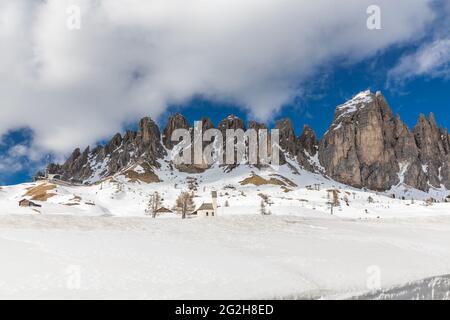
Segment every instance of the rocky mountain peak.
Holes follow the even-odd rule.
[[[367,106],[375,100],[377,96],[373,95],[370,90],[364,91],[359,93],[351,99],[341,105],[336,107],[335,116],[335,120],[339,119],[341,116],[350,115],[357,111],[361,108],[363,108]]]
[[[302,132],[298,139],[298,148],[306,151],[309,155],[313,156],[316,155],[318,147],[318,142],[317,137],[315,133],[312,128],[307,125],[304,125]]]
[[[174,147],[173,146],[178,142],[172,142],[171,139],[172,134],[175,130],[180,129],[187,129],[191,128],[187,120],[182,114],[178,113],[177,114],[170,116],[168,120],[167,124],[163,132],[163,143],[166,148],[170,150]]]
[[[291,121],[288,117],[284,119],[278,120],[275,124],[275,129],[279,129],[279,142],[281,149],[293,156],[297,154],[297,140],[293,126]]]
[[[398,176],[399,166],[395,158],[393,137],[395,122],[392,112],[381,94],[375,95],[368,90],[357,95],[352,99],[336,109],[335,118],[331,127],[324,136],[320,144],[319,153],[320,161],[330,176],[341,182],[357,187],[367,187],[374,190],[385,190],[399,182]]]
[[[302,132],[297,140],[297,155],[296,153],[297,162],[305,169],[312,172],[317,172],[321,170],[318,167],[316,162],[313,160],[317,154],[318,150],[318,141],[315,132],[308,125],[304,125]]]
[[[214,127],[214,125],[211,120],[207,117],[203,117],[201,120],[202,124],[202,128],[203,132],[207,130],[215,128]]]
[[[121,146],[123,139],[122,141],[122,137],[120,133],[117,133],[108,143],[105,147],[107,151],[105,152],[109,153]]]
[[[159,129],[155,122],[150,118],[149,117],[145,117],[140,120],[139,125],[139,132],[140,138],[144,144],[150,143],[154,139],[154,135],[159,135]]]
[[[138,154],[142,155],[145,154],[146,160],[156,164],[156,160],[166,154],[166,153],[161,143],[161,136],[159,128],[157,124],[149,117],[145,117],[139,121],[139,127],[140,131],[136,137],[136,142],[137,146]]]
[[[229,115],[228,117],[219,122],[218,128],[222,133],[225,137],[227,128],[228,129],[233,129],[235,130],[240,129],[245,130],[245,125],[243,121],[241,119],[234,115]]]
[[[320,161],[329,176],[338,181],[357,187],[365,187],[375,190],[386,190],[399,183],[404,183],[422,190],[427,190],[431,187],[437,187],[448,182],[441,173],[447,174],[446,159],[448,153],[445,141],[449,140],[440,138],[449,135],[436,127],[434,116],[426,117],[420,114],[417,126],[411,131],[401,120],[399,116],[394,117],[391,109],[381,93],[373,94],[366,90],[344,104],[337,107],[333,123],[320,142],[319,155]]]
[[[448,176],[449,158],[449,145],[448,134],[446,130],[437,127],[434,115],[431,113],[428,118],[424,114],[420,114],[418,121],[413,130],[414,137],[419,151],[419,159],[422,165],[424,173],[427,175],[430,185],[434,187],[439,188],[442,184],[449,185],[449,181],[445,178]]]

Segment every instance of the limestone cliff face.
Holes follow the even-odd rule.
[[[400,170],[399,175],[403,180],[402,182],[408,185],[413,186],[421,190],[427,190],[427,180],[418,156],[419,154],[419,150],[416,144],[414,134],[409,129],[401,120],[399,116],[397,116],[395,122],[395,138],[396,142],[395,147],[395,153],[397,161],[398,161]]]
[[[381,93],[373,94],[369,92],[363,92],[344,104],[337,107],[333,123],[320,142],[319,153],[320,161],[329,176],[338,181],[359,188],[363,187],[375,190],[387,190],[399,183],[403,183],[425,191],[432,187],[440,188],[441,184],[448,185],[448,161],[449,147],[447,130],[437,128],[433,115],[428,119],[422,115],[412,133],[398,116],[394,117],[392,112]]]
[[[320,161],[329,176],[340,182],[360,188],[367,187],[374,189],[385,189],[396,182],[396,173],[399,169],[397,164],[393,161],[393,149],[385,147],[390,143],[385,138],[385,132],[391,131],[391,121],[392,115],[386,108],[384,101],[368,92],[364,92],[342,106],[337,107],[333,123],[331,127],[325,134],[320,144],[319,153]]]

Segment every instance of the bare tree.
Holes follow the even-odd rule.
[[[192,212],[195,208],[195,204],[193,200],[194,195],[192,192],[192,194],[188,192],[181,192],[176,201],[176,205],[175,206],[176,210],[182,214],[182,219],[186,218],[187,213]]]
[[[161,198],[158,192],[154,192],[151,196],[150,194],[148,205],[146,211],[146,213],[151,214],[154,219],[156,216],[156,212],[161,206]]]
[[[334,213],[334,209],[333,211],[334,206],[333,202],[329,201],[327,203],[330,207],[330,214],[333,215]]]
[[[332,199],[333,203],[333,204],[335,207],[340,206],[339,195],[339,191],[337,189],[333,189],[332,191],[333,201]]]
[[[334,207],[340,206],[339,195],[340,191],[336,189],[330,189],[328,190],[327,191],[327,197],[332,203]]]
[[[343,199],[347,206],[349,206],[349,200],[347,196],[346,197],[345,195]]]
[[[265,215],[267,214],[265,201],[262,198],[260,205],[260,211],[261,215]]]

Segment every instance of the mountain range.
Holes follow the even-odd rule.
[[[411,129],[403,123],[399,115],[395,115],[382,94],[366,91],[358,94],[350,100],[336,108],[334,118],[329,128],[320,140],[309,126],[305,125],[300,135],[296,135],[291,119],[283,119],[276,122],[274,128],[279,129],[279,144],[282,151],[280,164],[289,166],[294,174],[297,169],[290,165],[293,161],[304,170],[323,175],[336,181],[357,188],[364,188],[377,191],[385,191],[397,185],[402,184],[426,192],[432,188],[443,188],[450,189],[450,136],[447,129],[438,126],[432,113],[428,116],[421,114],[415,126]],[[174,129],[192,129],[192,126],[182,114],[177,113],[169,117],[167,124],[162,131],[151,118],[146,117],[140,120],[138,131],[127,131],[123,134],[116,133],[108,143],[93,148],[87,147],[82,151],[77,147],[63,164],[49,164],[46,170],[48,174],[59,175],[61,180],[91,184],[119,174],[146,182],[158,182],[163,180],[156,174],[162,167],[192,174],[201,173],[209,170],[209,166],[189,165],[174,165],[170,159],[170,154],[176,145],[170,138]],[[260,129],[267,128],[266,124],[253,121],[246,123],[238,117],[231,115],[215,126],[208,118],[201,118],[203,129],[218,128],[224,135],[227,129]],[[223,165],[224,173],[234,170],[236,166]],[[142,173],[129,169],[137,165],[142,169]],[[38,172],[36,177],[44,176],[44,172]]]

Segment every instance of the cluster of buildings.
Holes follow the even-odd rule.
[[[217,216],[217,207],[218,209],[217,200],[217,191],[212,191],[211,195],[212,197],[212,202],[208,203],[203,203],[194,211],[189,214],[191,215],[195,215],[199,217],[212,217]],[[160,208],[156,210],[156,215],[168,213],[173,213],[173,211],[167,208],[163,207]]]

